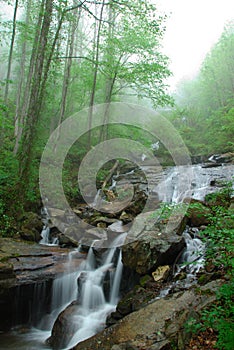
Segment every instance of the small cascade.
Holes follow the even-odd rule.
[[[100,266],[96,268],[95,257],[92,246],[90,249],[82,271],[80,272],[79,279],[79,303],[78,314],[73,317],[72,324],[76,326],[77,330],[67,346],[68,350],[78,343],[92,336],[102,329],[105,325],[106,318],[111,312],[115,310],[119,296],[119,291],[122,273],[121,251],[118,247],[124,240],[127,234],[121,234],[113,243],[112,247],[103,256],[102,262]],[[113,276],[109,280],[110,289],[108,297],[105,295],[104,284],[108,280],[108,276]],[[114,268],[116,257],[117,259],[116,268]]]
[[[39,243],[41,244],[48,245],[49,245],[49,242],[50,228],[47,226],[45,224],[42,230],[41,235],[42,238]]]
[[[193,229],[192,235],[191,235],[187,226],[183,234],[186,243],[186,247],[183,252],[176,266],[177,270],[174,275],[174,277],[178,276],[185,271],[186,277],[182,279],[178,279],[175,283],[174,281],[168,286],[164,289],[161,290],[159,296],[155,299],[160,299],[164,297],[169,294],[171,290],[176,289],[180,290],[186,288],[186,289],[190,287],[197,282],[197,275],[200,270],[204,267],[205,259],[205,252],[206,248],[205,245],[197,235],[198,231],[199,230]]]
[[[180,274],[182,270],[186,272],[186,278],[187,282],[196,281],[196,275],[200,270],[200,269],[204,267],[205,257],[205,251],[206,249],[205,244],[198,236],[199,229],[194,228],[190,229],[188,226],[184,231],[183,236],[185,239],[186,247],[178,263],[178,270],[176,274]]]
[[[201,165],[185,166],[176,166],[165,172],[164,177],[158,184],[155,184],[154,192],[157,192],[160,200],[167,203],[178,203],[182,201],[186,197],[193,198],[199,200],[204,200],[206,194],[214,192],[220,189],[214,185],[211,185],[212,182],[217,183],[224,181],[231,181],[233,174],[233,165],[227,165],[220,167],[209,169],[204,169]],[[146,168],[145,168],[147,173],[147,166]]]
[[[205,243],[197,236],[198,230],[193,228],[193,232],[190,233],[189,228],[186,228],[183,234],[186,243],[186,247],[183,253],[179,262],[178,270],[175,276],[180,274],[184,271],[186,274],[186,279],[178,280],[175,284],[176,286],[180,286],[184,288],[187,288],[197,282],[197,275],[200,270],[204,267],[205,259],[205,249],[206,251]]]
[[[98,207],[98,206],[100,203],[102,199],[101,192],[102,194],[102,190],[100,189],[99,188],[96,194],[92,205],[94,206],[92,207]]]
[[[199,271],[204,265],[205,247],[205,245],[197,235],[198,230],[193,229],[194,237],[192,237],[188,231],[189,230],[185,230],[184,234],[186,245],[186,249],[182,256],[182,262],[186,263],[185,266],[186,266],[186,270],[188,274],[196,275]]]
[[[42,220],[44,224],[41,234],[42,239],[40,240],[39,244],[51,246],[56,246],[60,243],[59,242],[57,237],[51,237],[50,233],[49,221],[50,217],[48,211],[46,207],[43,207],[41,211]]]
[[[122,260],[122,254],[120,250],[116,269],[116,271],[114,276],[113,283],[111,290],[110,299],[110,304],[112,304],[114,305],[118,303],[119,295],[119,291],[121,279],[123,267]]]
[[[37,324],[37,328],[44,330],[50,330],[53,325],[55,320],[61,311],[67,307],[72,301],[76,300],[77,296],[77,279],[79,275],[80,271],[75,270],[73,264],[73,259],[79,251],[77,250],[69,252],[66,267],[62,275],[54,280],[52,285],[51,300],[50,309],[50,313],[44,316]]]

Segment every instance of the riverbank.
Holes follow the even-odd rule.
[[[207,306],[206,299],[212,304],[216,298],[216,291],[222,284],[227,282],[225,270],[215,265],[215,261],[207,259],[207,266],[197,277],[196,284],[186,285],[187,271],[181,271],[175,278],[175,273],[185,246],[186,231],[183,233],[186,224],[192,228],[188,232],[191,241],[196,243],[211,226],[217,208],[231,209],[233,204],[228,192],[224,191],[222,195],[208,195],[205,202],[193,199],[183,220],[176,211],[176,221],[171,215],[171,209],[174,205],[164,205],[162,215],[159,221],[151,227],[142,219],[147,213],[140,214],[137,219],[141,224],[135,226],[136,230],[129,236],[135,235],[128,245],[123,247],[123,257],[124,269],[122,279],[121,300],[117,306],[116,312],[107,318],[107,328],[93,337],[78,344],[76,349],[91,348],[100,348],[100,344],[106,344],[106,349],[169,349],[172,344],[175,348],[184,350],[183,346],[188,346],[191,334],[185,336],[184,323],[190,316],[199,315],[203,307]],[[66,310],[66,303],[77,300],[77,282],[79,278],[79,265],[84,256],[76,251],[57,247],[45,246],[6,239],[2,245],[2,262],[5,267],[5,277],[10,276],[11,284],[9,290],[14,290],[16,280],[21,291],[10,296],[7,302],[2,298],[1,308],[5,303],[5,312],[9,312],[11,301],[15,300],[14,304],[18,304],[24,295],[24,301],[18,309],[17,313],[22,316],[26,314],[26,318],[18,319],[17,324],[23,326],[22,330],[26,328],[24,348],[30,343],[29,338],[35,336],[35,345],[37,336],[47,339],[56,320],[63,320],[55,315],[50,323],[50,332],[45,331],[35,332],[27,327],[34,325],[47,314],[51,312],[52,298],[57,300],[64,307],[59,311]],[[57,292],[68,283],[73,288],[73,292],[68,296],[64,305],[59,298]],[[173,240],[163,233],[163,227],[170,227]],[[161,324],[154,315],[156,311],[165,316]],[[65,330],[57,327],[57,339],[62,338]],[[96,250],[96,256],[100,265],[102,250]],[[30,273],[33,277],[33,283],[36,288],[28,288],[30,284]],[[196,255],[190,262],[190,266],[196,265]],[[187,313],[188,298],[190,300],[191,312]],[[150,220],[155,219],[154,212],[147,216]],[[2,321],[2,330],[6,329],[7,322]],[[210,237],[205,234],[203,240],[210,241]],[[71,274],[70,265],[74,268],[75,274]],[[129,332],[121,331],[122,327],[129,329]],[[44,349],[45,345],[41,344],[37,349]],[[227,219],[223,228],[228,229]],[[29,350],[33,349],[33,345],[28,345]],[[179,327],[176,323],[180,318]],[[207,185],[213,190],[213,185]],[[69,280],[63,279],[69,275]],[[174,225],[168,226],[169,221]],[[163,273],[161,277],[158,269]],[[8,349],[15,349],[9,345]],[[62,348],[58,345],[54,349]],[[68,317],[68,326],[71,322]],[[155,240],[150,239],[156,235]],[[23,287],[27,286],[27,292]],[[164,311],[160,306],[164,305]],[[55,274],[50,272],[54,269]],[[109,288],[107,283],[105,288]],[[181,309],[176,308],[180,305]]]

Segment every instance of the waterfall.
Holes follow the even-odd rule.
[[[44,224],[41,234],[42,239],[40,240],[39,244],[51,246],[57,246],[59,242],[57,237],[50,237],[50,232],[49,221],[50,217],[48,211],[46,207],[41,208],[41,212],[42,220]]]
[[[121,280],[122,272],[123,267],[121,259],[122,259],[122,255],[121,251],[120,251],[117,265],[116,270],[114,277],[113,284],[111,291],[110,300],[110,304],[116,304],[118,303],[119,291],[120,284]]]
[[[177,266],[177,270],[174,276],[180,275],[184,270],[186,273],[186,277],[183,279],[179,279],[175,282],[171,282],[166,288],[161,290],[159,296],[154,299],[160,299],[164,297],[169,294],[169,292],[175,288],[180,288],[182,289],[191,287],[196,282],[197,278],[197,273],[204,267],[205,259],[205,251],[206,249],[205,244],[197,235],[198,229],[197,231],[194,227],[192,235],[190,234],[188,226],[183,233],[183,237],[185,238],[186,247],[183,252],[178,262]]]
[[[188,276],[194,276],[204,265],[205,248],[205,244],[202,242],[200,238],[196,237],[196,233],[194,230],[194,237],[192,237],[188,231],[188,229],[187,228],[183,234],[185,238],[186,245],[186,249],[182,256],[181,261],[183,263],[185,263],[185,265],[187,272]]]
[[[203,169],[201,165],[195,165],[193,166],[176,166],[165,172],[164,177],[159,183],[155,184],[154,192],[157,192],[160,200],[167,203],[178,203],[182,201],[185,197],[193,198],[199,200],[204,200],[206,194],[214,192],[218,190],[219,188],[215,186],[211,186],[210,184],[213,179],[215,182],[230,181],[233,175],[233,165],[226,165],[222,168],[223,167],[219,167],[210,169]],[[144,168],[147,174],[147,167]]]
[[[100,203],[102,199],[101,194],[102,190],[100,189],[99,188],[96,194],[92,205],[94,206],[92,207],[98,207],[98,206]]]
[[[121,251],[118,247],[125,238],[127,233],[125,233],[118,236],[113,243],[111,248],[104,254],[101,265],[95,269],[95,257],[93,251],[93,247],[90,247],[89,252],[82,271],[80,271],[80,280],[79,295],[80,303],[77,315],[73,316],[72,324],[76,326],[77,330],[67,346],[68,350],[78,343],[92,336],[102,329],[105,325],[106,318],[111,312],[115,310],[119,296],[119,291],[122,273]],[[104,291],[104,283],[106,276],[111,275],[113,271],[113,276],[112,281],[109,281],[110,287],[109,297],[106,297]],[[117,257],[117,261],[116,268],[114,268],[114,263]]]

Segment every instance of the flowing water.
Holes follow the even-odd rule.
[[[78,312],[71,321],[76,330],[73,337],[65,349],[69,349],[81,341],[93,335],[102,329],[105,325],[106,318],[111,312],[115,310],[119,297],[119,290],[122,273],[121,251],[118,247],[123,244],[126,233],[119,235],[113,243],[113,247],[107,250],[98,266],[94,252],[92,247],[90,248],[86,259],[76,272],[72,272],[73,257],[76,253],[75,251],[70,253],[68,259],[67,269],[62,276],[54,280],[52,290],[52,295],[51,312],[43,317],[30,328],[30,326],[21,326],[10,332],[0,335],[0,349],[30,350],[51,349],[45,343],[46,339],[51,335],[51,330],[56,319],[60,312],[79,296],[79,305]],[[104,279],[109,272],[110,279],[108,296],[104,292]],[[38,304],[38,299],[43,297],[43,292],[39,297],[38,293],[35,293],[33,302],[34,306]],[[81,286],[79,290],[77,280],[83,276]]]
[[[107,315],[115,310],[119,297],[119,290],[122,273],[121,250],[114,246],[118,244],[125,239],[126,234],[121,234],[113,244],[113,249],[112,247],[103,258],[101,265],[97,269],[95,266],[95,256],[92,247],[90,248],[88,256],[81,273],[84,275],[84,280],[81,284],[79,313],[73,317],[72,323],[76,325],[77,330],[67,346],[67,349],[71,348],[79,342],[88,338],[95,334],[99,331],[104,328]],[[109,272],[113,272],[113,263],[116,253],[118,255],[116,267],[110,279],[110,291],[108,296],[104,294],[103,282],[108,271]]]
[[[46,207],[43,207],[41,211],[42,220],[44,224],[41,234],[42,239],[40,240],[39,244],[50,246],[57,246],[59,242],[57,237],[51,237],[49,223],[50,217],[48,211]]]
[[[200,200],[203,200],[206,194],[214,192],[220,190],[216,185],[223,181],[231,181],[233,177],[234,173],[234,165],[230,164],[212,168],[204,168],[200,165],[195,165],[191,167],[185,166],[179,166],[171,168],[165,171],[160,180],[159,183],[155,183],[154,191],[157,192],[161,201],[169,203],[173,202],[176,203],[181,202],[184,198],[188,197]],[[214,181],[215,185],[211,186],[212,181]],[[146,172],[147,172],[147,167],[145,168]]]
[[[37,318],[32,317],[32,322],[27,326],[23,326],[4,334],[0,334],[0,349],[31,350],[50,349],[44,342],[51,334],[52,327],[59,313],[63,310],[73,301],[79,297],[79,304],[78,311],[71,321],[76,328],[73,336],[66,348],[67,349],[71,348],[79,342],[93,335],[105,327],[105,321],[108,314],[114,311],[119,297],[119,289],[122,273],[121,250],[117,247],[122,245],[127,233],[119,234],[118,240],[113,243],[113,247],[106,252],[103,256],[102,261],[98,263],[92,247],[90,248],[86,259],[77,271],[73,272],[72,266],[74,257],[77,252],[73,251],[68,257],[67,268],[63,275],[54,280],[52,288],[51,311],[39,320],[35,321]],[[217,190],[215,186],[210,186],[211,180],[231,180],[233,173],[233,165],[223,167],[208,169],[204,169],[198,165],[192,167],[192,173],[189,169],[189,176],[185,167],[176,167],[163,174],[155,176],[154,170],[149,167],[145,167],[144,171],[148,172],[151,177],[151,186],[158,194],[160,199],[167,202],[179,202],[183,197],[190,196],[199,199],[203,199],[206,193]],[[194,276],[204,262],[204,253],[205,249],[204,245],[198,237],[191,237],[190,233],[186,230],[184,236],[186,241],[187,249],[183,254],[181,260],[182,265],[177,273],[182,270],[186,270],[187,276],[184,285],[190,285],[195,281]],[[45,218],[41,244],[55,244],[55,242],[51,241],[48,223],[48,213],[45,213]],[[40,289],[36,290],[34,297],[33,304],[35,304],[34,313],[38,313],[37,306],[39,298],[44,298],[43,284]],[[105,276],[109,276],[109,293],[107,294],[104,289]],[[162,291],[160,298],[168,293],[169,289]],[[188,181],[191,186],[188,190],[184,183]],[[77,280],[80,276],[81,282],[79,289],[78,287]],[[119,226],[122,224],[118,223],[115,225]]]

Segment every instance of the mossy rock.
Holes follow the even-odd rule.
[[[142,277],[141,277],[139,282],[140,286],[144,288],[148,282],[152,281],[153,280],[151,276],[147,275],[146,275]]]
[[[205,226],[211,223],[212,212],[210,208],[206,206],[203,202],[196,200],[193,199],[191,202],[189,207],[187,211],[187,215],[189,222],[190,225],[196,227]]]
[[[221,206],[227,208],[228,208],[231,202],[231,191],[228,189],[230,188],[225,188],[224,190],[216,193],[212,193],[208,194],[205,196],[205,200],[206,204],[210,207],[214,207]]]
[[[25,212],[23,216],[21,217],[20,222],[21,222],[20,227],[20,233],[19,231],[21,238],[22,238],[28,241],[34,241],[39,242],[41,238],[41,232],[43,228],[43,224],[41,219],[40,216],[35,213],[31,212]]]

